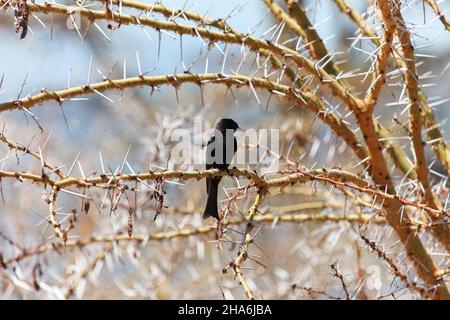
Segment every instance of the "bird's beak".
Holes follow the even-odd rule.
[[[243,132],[244,130],[242,128],[238,127],[234,130],[237,131]]]

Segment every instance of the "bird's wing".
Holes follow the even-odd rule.
[[[215,143],[214,145],[215,138],[213,135],[208,142],[206,149],[206,157],[205,161],[206,165],[206,169],[209,169],[213,167],[215,154]]]
[[[220,168],[225,163],[225,147],[222,140],[220,139],[215,140],[215,137],[212,137],[208,143],[206,150],[206,169],[215,168]]]

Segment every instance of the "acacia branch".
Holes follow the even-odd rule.
[[[436,1],[434,0],[425,0],[429,5],[437,16],[438,16],[444,27],[447,31],[450,31],[450,22],[448,21],[447,20],[445,16],[441,11]]]
[[[427,135],[430,142],[435,153],[448,172],[450,172],[450,148],[446,142],[442,133],[440,130],[435,118],[432,110],[427,103],[426,98],[421,88],[418,87],[419,96],[422,113],[421,121],[427,129]],[[348,5],[345,0],[334,0],[339,9],[349,17],[361,30],[364,36],[368,37],[372,43],[379,47],[381,42],[375,31],[370,27],[359,13]],[[403,160],[399,167],[404,168],[403,172],[409,172],[409,177],[412,179],[416,179],[415,171],[409,170],[410,165],[404,159],[404,155],[400,156],[393,156],[394,160],[396,159]],[[407,69],[406,63],[403,58],[395,55],[392,55],[395,63],[399,69]],[[390,135],[387,134],[382,134],[386,137]],[[398,151],[393,149],[394,153]],[[400,47],[398,51],[402,51]]]
[[[237,257],[235,258],[231,264],[237,278],[240,284],[243,288],[246,295],[248,299],[253,300],[255,299],[254,295],[243,275],[241,267],[242,263],[247,259],[248,255],[248,247],[253,241],[249,233],[245,233],[245,238],[242,244],[239,252]]]
[[[279,55],[288,60],[291,60],[301,67],[305,68],[308,72],[317,77],[326,85],[352,110],[357,112],[361,108],[362,100],[357,98],[348,88],[342,86],[343,79],[336,81],[333,76],[329,74],[315,63],[302,56],[295,51],[274,43],[248,35],[216,32],[202,28],[183,25],[169,21],[161,21],[142,17],[138,19],[135,16],[123,14],[119,15],[111,12],[97,11],[51,4],[47,3],[43,5],[33,4],[28,4],[30,11],[46,13],[52,12],[62,14],[70,14],[75,11],[90,19],[99,20],[104,19],[116,22],[122,24],[133,24],[150,26],[158,30],[168,30],[173,31],[181,35],[186,34],[193,36],[199,36],[214,41],[220,41],[228,43],[242,44],[257,52],[267,51],[265,54]],[[395,156],[407,157],[402,150],[392,143],[394,150],[391,154]],[[409,163],[400,159],[395,162],[403,165]],[[275,65],[280,61],[271,59]],[[356,144],[348,144],[351,146],[359,146],[357,142]],[[402,168],[403,172],[408,172],[407,168]],[[357,151],[361,154],[361,150]]]
[[[55,206],[58,193],[58,188],[54,185],[49,196],[48,200],[49,210],[49,219],[48,217],[49,222],[52,226],[54,229],[54,233],[56,237],[61,239],[64,242],[68,241],[67,240],[67,233],[62,230],[61,225],[57,220],[57,217],[56,206]]]
[[[32,256],[43,254],[49,251],[57,251],[64,248],[70,249],[71,248],[83,247],[100,243],[127,242],[136,242],[140,243],[150,241],[159,241],[192,236],[197,235],[206,234],[217,230],[216,226],[203,226],[196,228],[165,232],[153,233],[147,235],[141,234],[135,234],[131,236],[127,234],[121,234],[109,236],[93,236],[82,239],[70,240],[69,238],[65,243],[57,242],[46,243],[32,248],[27,248],[12,258],[3,258],[0,265],[7,266]],[[312,214],[306,213],[280,214],[267,213],[269,214],[254,216],[253,223],[264,223],[271,224],[275,221],[278,223],[301,223],[313,221],[324,222],[346,222],[358,224],[376,224],[383,225],[387,222],[384,218],[368,214],[349,214],[345,215],[333,214]],[[221,222],[222,226],[226,226],[237,225],[247,223],[247,219],[230,219]]]
[[[195,12],[173,8],[173,10],[165,6],[161,3],[155,3],[149,4],[141,2],[130,0],[96,0],[107,5],[111,4],[141,10],[148,13],[159,13],[168,18],[173,19],[177,17],[182,17],[188,20],[196,22],[200,25],[204,26],[208,26],[217,28],[226,32],[238,33],[222,19],[210,19]]]
[[[402,47],[405,59],[406,68],[404,72],[404,76],[406,81],[407,94],[409,99],[409,131],[413,145],[416,159],[415,168],[418,179],[418,181],[422,185],[425,196],[425,201],[429,204],[434,203],[433,194],[429,183],[427,162],[425,155],[424,144],[421,136],[422,132],[421,127],[421,112],[420,105],[418,77],[415,60],[415,56],[411,42],[408,30],[404,24],[400,8],[394,10],[394,14],[397,21],[396,26],[396,32]],[[393,16],[391,14],[384,20],[389,19],[393,20]],[[400,6],[398,2],[395,5]],[[388,6],[387,1],[385,6]]]
[[[176,87],[185,83],[194,83],[200,85],[211,83],[230,85],[238,87],[251,85],[256,88],[266,89],[280,97],[294,102],[299,105],[304,105],[313,112],[333,130],[340,137],[341,137],[360,159],[366,159],[368,154],[365,147],[361,145],[360,141],[353,131],[335,114],[325,107],[319,98],[312,92],[308,90],[304,90],[294,89],[288,86],[276,83],[265,78],[252,78],[241,75],[219,74],[215,73],[207,74],[198,74],[184,73],[180,74],[157,76],[151,77],[143,76],[114,80],[109,80],[84,86],[74,87],[58,91],[44,91],[39,94],[25,98],[0,104],[0,113],[9,110],[19,109],[23,107],[31,108],[39,104],[49,101],[57,101],[58,103],[64,100],[83,95],[112,90],[120,90],[133,87],[142,86],[146,86],[155,87],[163,85],[172,85]]]
[[[437,288],[433,295],[433,299],[450,299],[450,295],[444,281],[433,274],[437,267],[431,257],[428,253],[417,233],[410,228],[405,226],[401,220],[403,209],[403,203],[397,199],[385,199],[381,202],[386,210],[386,219],[397,234],[405,248],[409,259],[413,263],[417,273],[428,286]],[[386,189],[388,193],[395,194],[395,188],[390,177],[386,162],[383,155],[382,150],[377,137],[374,123],[369,112],[365,112],[358,115],[359,124],[369,149],[372,165],[373,163],[373,178],[375,182],[382,190]]]
[[[42,162],[43,166],[49,169],[56,174],[63,180],[66,176],[62,173],[60,169],[52,165],[43,159],[40,154],[34,151],[29,149],[28,147],[22,146],[11,141],[7,139],[3,133],[0,133],[0,141],[4,142],[10,149],[12,149],[23,152],[24,154],[28,154],[40,161]]]
[[[244,45],[255,51],[262,49],[267,50],[288,60],[292,61],[311,74],[317,77],[327,86],[331,89],[333,93],[341,99],[353,110],[359,109],[361,101],[346,90],[329,74],[310,60],[294,51],[284,46],[262,39],[249,35],[236,34],[214,31],[204,28],[186,25],[170,21],[162,21],[145,17],[138,17],[127,14],[114,14],[110,11],[101,11],[72,7],[56,4],[36,4],[28,3],[27,5],[30,12],[45,13],[54,13],[66,15],[75,12],[92,20],[104,20],[113,21],[120,24],[125,25],[129,24],[149,26],[158,30],[165,30],[172,31],[180,35],[190,35],[196,37],[200,36],[211,41],[218,41],[227,43]]]
[[[230,169],[228,172],[216,169],[193,171],[185,171],[169,170],[157,172],[152,171],[138,174],[104,174],[97,177],[85,178],[77,178],[71,177],[61,180],[56,180],[28,173],[21,173],[0,171],[0,177],[14,178],[22,181],[27,180],[44,184],[48,184],[58,191],[60,188],[75,187],[87,187],[112,188],[122,184],[125,181],[160,180],[163,179],[179,179],[183,180],[194,179],[201,179],[222,176],[232,176],[245,178],[251,181],[254,186],[260,189],[277,188],[282,188],[291,185],[305,183],[311,181],[317,181],[335,186],[339,188],[350,188],[376,197],[378,201],[382,203],[386,200],[394,200],[401,206],[411,206],[425,211],[432,215],[439,215],[448,216],[449,214],[444,209],[437,209],[403,198],[394,192],[392,193],[382,191],[384,179],[379,180],[379,187],[373,186],[364,179],[344,170],[334,169],[321,169],[307,170],[298,168],[294,170],[281,171],[277,173],[280,177],[267,178],[259,176],[256,172],[249,170]],[[408,219],[409,223],[415,219]]]
[[[376,104],[382,88],[385,82],[385,76],[387,69],[388,60],[390,55],[392,51],[392,45],[395,29],[395,21],[391,15],[390,10],[387,3],[383,1],[377,1],[378,6],[381,12],[384,19],[384,33],[382,42],[380,45],[379,52],[377,56],[375,71],[373,75],[374,79],[366,96],[365,101],[366,104],[365,109],[372,112]]]
[[[407,93],[409,101],[409,132],[412,142],[416,160],[415,165],[415,169],[418,180],[419,190],[423,196],[423,202],[428,206],[438,209],[442,208],[440,201],[433,192],[429,179],[429,172],[425,152],[425,144],[422,140],[422,127],[421,123],[424,109],[419,102],[421,101],[419,81],[416,66],[414,49],[412,45],[409,32],[404,22],[400,8],[400,3],[396,2],[397,9],[393,12],[396,23],[396,34],[400,41],[405,62],[404,76],[406,83]],[[450,251],[450,227],[447,225],[440,225],[442,226],[434,231],[439,241],[446,247],[447,251]],[[432,221],[439,221],[440,216],[430,215]]]
[[[334,63],[332,57],[328,57],[329,54],[322,40],[311,24],[304,10],[297,0],[285,0],[289,9],[289,15],[283,11],[283,9],[271,0],[265,0],[266,5],[270,9],[277,19],[286,23],[291,29],[299,34],[303,31],[305,40],[309,44],[307,48],[312,57],[320,62],[326,59],[326,65],[322,67],[332,75],[337,76],[342,72]],[[373,110],[376,104],[378,96],[385,81],[385,73],[390,51],[392,50],[391,46],[393,31],[391,27],[385,37],[385,45],[381,46],[377,61],[377,73],[365,99],[359,109],[353,110],[357,113],[368,108]],[[374,118],[377,136],[383,141],[383,146],[386,147],[390,155],[397,167],[412,178],[415,178],[413,169],[411,170],[412,163],[400,145],[394,142],[389,142],[385,139],[392,136],[388,129]],[[343,78],[338,78],[338,81],[351,95],[355,96],[349,83]],[[289,16],[290,14],[296,20],[294,21]],[[371,166],[368,171],[372,172]]]
[[[367,237],[360,233],[361,239],[367,244],[369,248],[377,254],[379,258],[383,259],[388,265],[391,269],[395,276],[399,278],[403,282],[405,286],[411,288],[422,296],[431,297],[430,292],[434,290],[434,288],[427,290],[421,287],[414,281],[410,281],[407,275],[403,273],[400,269],[394,262],[392,258],[388,257],[386,253],[381,249],[372,241],[367,238]]]

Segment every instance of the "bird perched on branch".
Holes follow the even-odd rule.
[[[206,169],[212,169],[227,170],[232,160],[237,149],[237,142],[234,136],[235,131],[240,128],[234,120],[225,118],[217,123],[214,134],[208,142],[206,150]],[[219,177],[206,178],[206,183],[208,198],[203,217],[205,219],[211,216],[219,220],[217,197],[219,183],[223,177],[219,176]]]

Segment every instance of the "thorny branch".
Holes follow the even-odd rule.
[[[441,203],[430,178],[430,169],[425,154],[425,143],[422,139],[422,128],[426,128],[428,141],[446,170],[450,172],[450,149],[444,139],[420,84],[416,61],[417,52],[412,44],[412,32],[404,20],[401,1],[376,0],[372,9],[377,15],[363,17],[344,0],[334,0],[340,10],[356,24],[361,34],[378,47],[368,56],[372,63],[365,75],[373,78],[362,99],[347,80],[346,73],[336,61],[334,51],[329,52],[301,2],[294,0],[284,0],[285,7],[272,0],[264,0],[265,5],[282,26],[286,25],[304,44],[305,52],[298,46],[294,49],[284,43],[241,33],[229,26],[225,19],[211,19],[186,9],[170,9],[158,3],[146,4],[130,0],[99,1],[105,4],[106,10],[93,10],[85,7],[46,3],[42,4],[0,0],[0,7],[13,6],[16,32],[22,29],[21,39],[27,35],[29,13],[55,14],[65,16],[77,13],[91,21],[104,20],[122,25],[148,26],[160,32],[171,31],[180,37],[187,35],[210,41],[211,48],[217,42],[245,47],[270,61],[272,68],[280,72],[277,80],[271,80],[276,74],[260,76],[254,75],[215,73],[194,74],[187,71],[181,74],[150,76],[143,75],[115,80],[104,77],[104,81],[57,91],[43,90],[38,94],[0,104],[0,112],[27,109],[51,101],[61,104],[66,100],[88,94],[100,94],[105,91],[144,86],[154,89],[166,84],[177,88],[183,83],[206,84],[223,84],[229,87],[244,87],[253,91],[257,88],[300,106],[305,106],[333,130],[337,137],[342,138],[366,167],[365,174],[355,174],[341,169],[306,169],[295,164],[295,169],[281,170],[268,175],[261,175],[251,170],[233,169],[228,172],[213,170],[188,171],[168,170],[128,174],[113,172],[79,178],[64,174],[60,168],[49,163],[42,154],[7,139],[2,132],[0,139],[12,152],[27,154],[41,162],[41,174],[0,170],[0,179],[5,178],[31,182],[51,189],[46,199],[50,213],[45,219],[53,228],[55,235],[60,241],[25,249],[9,259],[0,251],[0,263],[5,269],[29,257],[64,248],[81,247],[97,243],[108,243],[107,248],[99,252],[64,294],[66,298],[73,294],[78,282],[89,274],[98,262],[106,258],[114,243],[129,241],[144,243],[150,241],[205,234],[220,228],[211,226],[148,234],[134,234],[132,225],[127,235],[97,236],[75,240],[69,239],[69,232],[74,228],[75,212],[64,228],[58,217],[57,201],[59,192],[67,192],[81,196],[70,188],[83,189],[82,199],[92,200],[84,193],[93,189],[112,190],[120,195],[128,190],[127,182],[135,182],[133,192],[137,192],[137,185],[146,181],[157,181],[155,195],[159,196],[161,187],[167,179],[189,180],[217,176],[230,176],[247,179],[249,184],[236,189],[246,197],[251,188],[257,188],[256,199],[244,219],[226,219],[218,224],[223,227],[246,223],[237,257],[229,264],[249,300],[256,298],[241,270],[249,255],[249,247],[256,242],[252,231],[255,223],[299,222],[308,221],[343,221],[376,224],[388,224],[396,233],[405,248],[405,253],[423,284],[413,281],[373,242],[361,234],[365,244],[384,260],[400,280],[423,297],[435,299],[448,299],[449,295],[444,278],[449,274],[448,267],[439,268],[417,233],[430,231],[449,252],[450,238],[447,206]],[[289,186],[306,183],[329,185],[352,197],[353,204],[375,211],[376,204],[384,216],[360,214],[280,214],[269,212],[258,214],[265,198],[271,189],[278,188],[282,194]],[[392,132],[379,122],[375,113],[380,108],[383,89],[389,79],[390,61],[401,69],[408,100],[409,117],[408,121],[409,135],[413,148],[414,161],[410,160],[400,144],[396,143]],[[385,148],[391,157],[396,168],[418,186],[409,192],[421,194],[422,198],[399,195],[404,183],[398,185],[384,152]],[[328,107],[327,94],[322,88],[326,88],[356,117],[358,129],[354,131],[348,122],[332,108]],[[428,4],[448,31],[449,24],[436,1],[426,0]],[[340,281],[348,300],[351,296],[336,262],[331,267],[335,275]],[[381,22],[382,37],[367,21],[373,18]],[[156,216],[165,211],[163,198],[157,197]],[[121,12],[123,7],[141,10],[146,14],[135,15]],[[312,207],[296,205],[291,207],[300,211]],[[153,18],[152,13],[162,14],[167,20]],[[178,22],[179,17],[196,24],[192,25]],[[284,73],[292,83],[288,84],[282,81]]]

